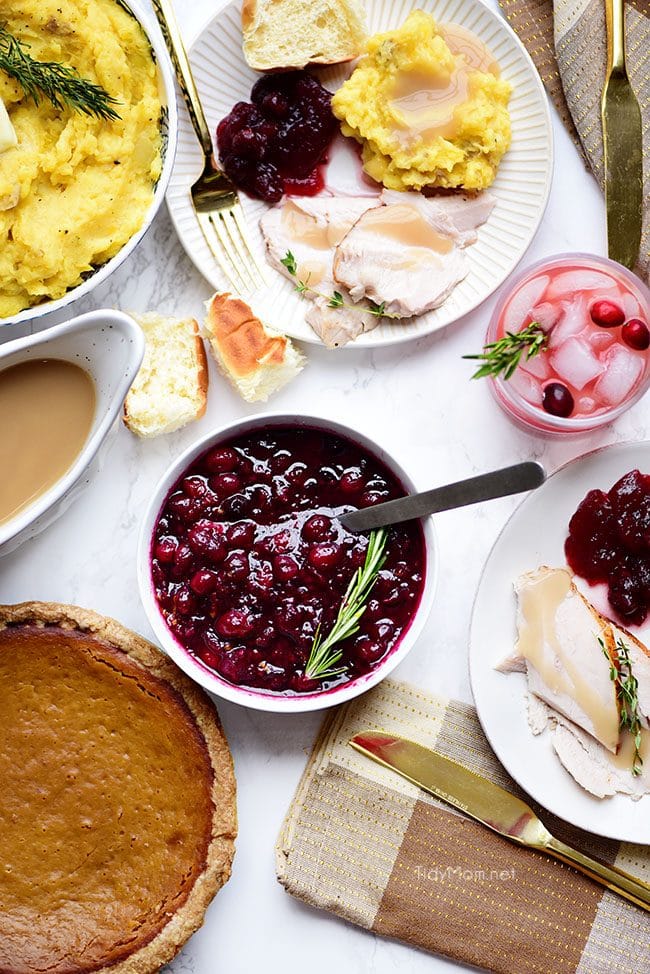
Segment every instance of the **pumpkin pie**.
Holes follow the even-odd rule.
[[[208,904],[230,875],[236,829],[235,782],[231,756],[214,707],[206,695],[154,646],[114,621],[76,607],[34,602],[0,608],[0,970],[5,974],[82,974],[110,969],[111,974],[149,974],[170,960],[201,923]]]

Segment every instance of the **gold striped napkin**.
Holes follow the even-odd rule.
[[[528,50],[563,121],[581,150],[602,189],[604,182],[603,145],[600,112],[600,100],[606,68],[605,0],[498,0],[506,16]],[[626,41],[628,69],[642,112],[644,145],[644,219],[638,271],[647,281],[650,275],[650,0],[632,0],[625,5]]]
[[[333,712],[325,721],[281,831],[276,848],[277,878],[292,895],[367,929],[499,974],[643,974],[650,971],[650,916],[555,860],[512,844],[427,795],[392,772],[363,757],[348,746],[348,739],[363,728],[394,732],[435,749],[518,794],[522,794],[497,761],[483,735],[474,710],[467,705],[426,694],[406,684],[386,679],[379,687]],[[601,839],[577,830],[537,807],[545,824],[561,839],[604,861],[650,881],[650,848]]]

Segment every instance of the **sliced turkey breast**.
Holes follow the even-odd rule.
[[[583,729],[612,753],[616,753],[619,742],[619,709],[615,684],[610,675],[611,666],[616,662],[614,636],[610,625],[580,594],[567,570],[543,567],[520,577],[515,587],[518,598],[518,639],[514,655],[500,665],[501,670],[526,668],[530,692],[546,702],[552,708]]]
[[[359,311],[340,307],[336,308],[330,307],[327,299],[320,297],[315,297],[312,302],[304,318],[328,348],[335,348],[340,347],[355,339],[361,334],[370,331],[378,325],[379,321],[378,317],[362,310],[365,304],[359,306]],[[343,300],[353,302],[346,292],[342,292]]]
[[[610,797],[617,793],[626,794],[637,800],[650,792],[650,732],[646,730],[642,733],[641,755],[643,759],[640,775],[633,775],[632,770],[634,759],[634,740],[627,731],[623,736],[619,752],[614,756],[590,736],[560,715],[554,715],[551,720],[554,727],[552,734],[553,748],[565,769],[587,791],[599,798]]]
[[[600,799],[621,793],[636,799],[650,793],[650,650],[632,634],[601,616],[578,591],[568,570],[543,567],[520,577],[515,586],[518,598],[518,641],[514,652],[496,667],[503,672],[526,672],[528,680],[528,722],[534,736],[549,730],[553,748],[563,766],[581,787]],[[639,763],[634,735],[622,728],[617,682],[612,675],[628,676],[625,658],[637,683],[638,713],[642,727]]]
[[[549,717],[552,712],[545,702],[531,693],[527,693],[527,713],[529,726],[534,736],[537,736],[545,731],[549,725]]]
[[[366,211],[337,246],[334,261],[334,279],[349,291],[354,300],[368,299],[384,307],[388,313],[406,317],[422,314],[441,305],[455,287],[467,274],[469,267],[465,254],[457,245],[451,235],[434,228],[418,206],[409,200]]]
[[[313,287],[326,291],[328,287],[333,288],[332,263],[335,248],[363,213],[368,209],[382,205],[378,198],[303,197],[286,199],[266,212],[259,222],[266,245],[269,263],[290,279],[308,280]],[[297,270],[294,278],[282,262],[289,250],[295,256]]]
[[[606,798],[618,793],[629,795],[635,800],[650,792],[650,731],[643,730],[641,749],[642,762],[640,775],[632,774],[634,760],[634,741],[630,733],[624,732],[621,737],[618,752],[614,755],[582,729],[550,707],[535,695],[528,693],[528,722],[534,737],[549,730],[553,748],[562,765],[578,784],[595,797]]]
[[[378,325],[378,316],[363,312],[369,301],[384,306],[387,313],[409,318],[440,306],[469,269],[461,249],[476,241],[476,227],[485,222],[495,203],[489,192],[473,197],[463,194],[427,198],[418,193],[402,193],[385,190],[381,196],[289,198],[267,212],[260,221],[270,263],[286,277],[303,280],[327,296],[338,290],[346,304],[358,304],[360,309],[329,308],[328,298],[305,292],[312,305],[305,318],[328,347],[340,346]],[[291,275],[282,262],[290,250],[296,261],[296,275]]]
[[[381,205],[378,197],[306,197],[286,199],[265,213],[259,222],[266,245],[268,261],[274,267],[291,280],[307,281],[312,287],[326,295],[330,295],[336,290],[340,291],[346,303],[354,303],[347,293],[342,293],[342,286],[334,281],[333,264],[335,247],[365,211]],[[305,292],[312,304],[305,318],[327,347],[342,345],[378,324],[378,317],[362,312],[363,305],[358,312],[343,308],[333,309],[328,307],[328,299]],[[296,275],[291,275],[282,261],[289,250],[296,260]]]
[[[495,196],[486,191],[474,196],[462,193],[455,193],[428,197],[418,193],[407,193],[384,189],[381,198],[386,205],[400,204],[406,202],[416,207],[434,229],[449,236],[462,248],[477,242],[477,228],[486,222],[492,211],[496,202]]]

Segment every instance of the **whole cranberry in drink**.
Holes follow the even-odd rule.
[[[641,320],[635,318],[630,320],[622,327],[622,337],[626,344],[635,349],[643,351],[647,349],[650,345],[650,331],[647,324]]]
[[[613,328],[623,325],[626,319],[625,310],[622,303],[613,300],[603,299],[591,302],[590,309],[590,316],[593,322],[600,327]]]
[[[542,406],[546,412],[555,416],[564,417],[568,417],[573,413],[575,406],[574,399],[566,385],[558,382],[551,382],[544,388],[542,402]]]
[[[641,397],[650,385],[650,292],[640,279],[612,260],[588,254],[567,254],[537,263],[518,275],[500,296],[487,333],[482,359],[491,366],[490,383],[498,403],[518,424],[543,433],[583,432],[609,423]],[[504,353],[517,363],[508,378],[498,368]]]

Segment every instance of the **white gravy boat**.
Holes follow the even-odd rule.
[[[58,359],[68,361],[84,369],[93,379],[96,394],[95,415],[83,448],[68,471],[47,490],[9,520],[0,525],[0,557],[12,551],[47,527],[63,513],[99,470],[100,450],[122,409],[123,402],[142,362],[145,344],[142,331],[130,317],[118,311],[104,309],[86,313],[45,331],[0,345],[0,371],[33,359]],[[0,471],[1,477],[11,477],[11,468]]]

